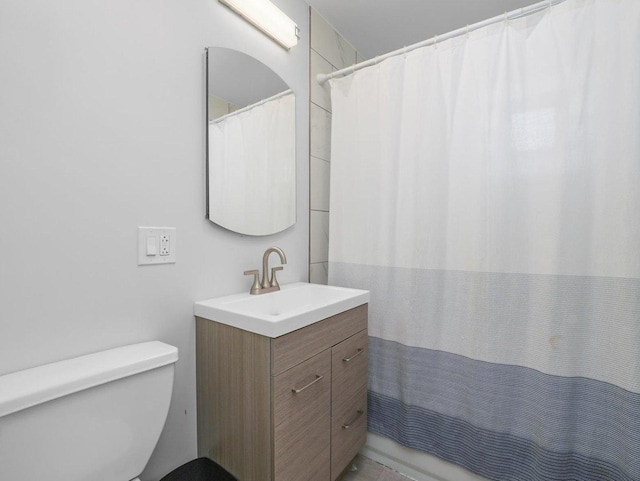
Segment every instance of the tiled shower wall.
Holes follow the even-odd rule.
[[[311,8],[310,19],[310,197],[310,267],[309,272],[310,282],[327,284],[328,271],[329,203],[331,132],[331,103],[328,83],[321,87],[316,80],[316,74],[327,73],[347,67],[365,59],[315,11]]]

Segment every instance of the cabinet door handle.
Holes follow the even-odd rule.
[[[359,355],[363,353],[364,352],[363,349],[359,348],[358,348],[356,353],[350,357],[343,358],[342,361],[345,362],[349,362]]]
[[[356,416],[349,422],[342,425],[342,429],[349,429],[352,424],[364,414],[364,410],[358,410]]]
[[[296,394],[301,392],[318,382],[324,378],[324,376],[315,374],[317,375],[316,376],[315,380],[314,380],[308,384],[300,388],[292,388],[292,392],[296,393]]]

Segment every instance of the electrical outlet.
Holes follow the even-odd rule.
[[[138,265],[170,264],[176,262],[176,228],[170,227],[138,227]]]
[[[171,251],[170,246],[170,239],[169,235],[165,234],[161,234],[160,237],[160,256],[169,256]]]

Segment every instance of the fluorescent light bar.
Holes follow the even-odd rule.
[[[298,27],[292,20],[272,3],[268,0],[218,0],[223,4],[227,6],[257,28],[270,37],[279,44],[288,50],[297,44],[298,38]]]

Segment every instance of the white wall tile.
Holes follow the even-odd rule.
[[[319,74],[328,74],[335,70],[330,63],[319,54],[312,49],[310,52],[310,71],[311,75],[310,82],[310,96],[312,102],[330,112],[331,110],[330,92],[328,82],[321,86],[317,81],[315,77]]]
[[[328,260],[329,222],[329,213],[320,211],[311,211],[310,216],[310,263],[327,262]]]
[[[330,168],[330,163],[327,161],[313,157],[311,157],[310,170],[310,208],[313,210],[329,211]]]
[[[310,155],[324,160],[329,161],[330,157],[331,127],[331,114],[322,108],[312,103],[310,105]]]
[[[311,48],[321,55],[333,65],[337,70],[351,65],[356,61],[356,50],[324,20],[313,8],[311,11]]]
[[[328,265],[327,261],[322,263],[314,263],[310,265],[310,282],[317,284],[328,284]]]
[[[368,59],[360,53],[361,52],[356,51],[356,63],[359,63],[364,61]]]

